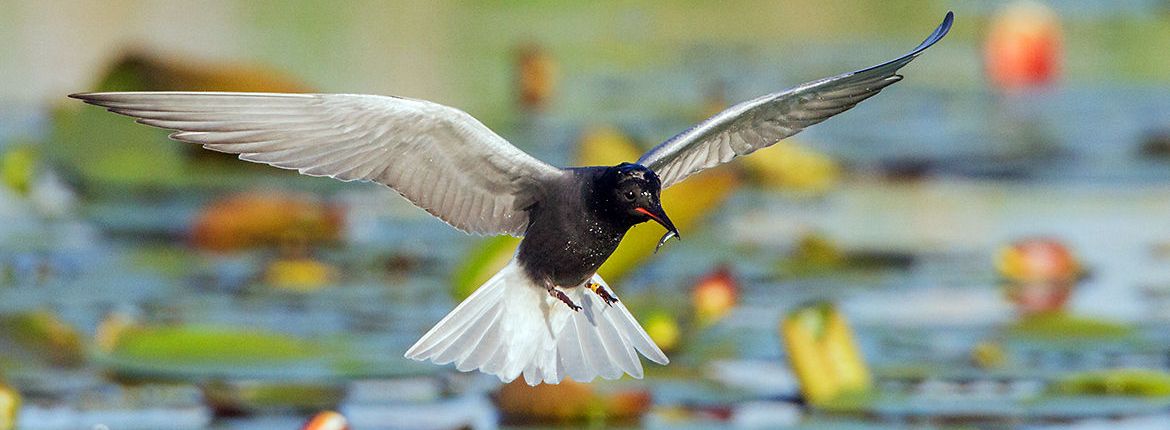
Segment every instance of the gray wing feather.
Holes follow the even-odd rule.
[[[306,175],[331,177],[344,181],[372,181],[387,185],[418,206],[459,229],[470,233],[522,235],[527,226],[527,208],[539,194],[541,185],[562,171],[522,152],[469,115],[457,109],[425,101],[385,96],[335,94],[197,93],[193,92],[119,92],[70,95],[81,100],[136,119],[140,123],[173,130],[172,139],[203,145],[207,149],[239,155],[241,159],[299,171]]]
[[[948,33],[953,21],[953,14],[948,12],[942,23],[914,50],[894,60],[865,69],[807,83],[788,90],[763,96],[731,107],[657,146],[643,155],[637,162],[657,172],[664,188],[674,184],[699,171],[725,163],[735,158],[769,146],[810,126],[849,109],[902,78],[895,73]]]

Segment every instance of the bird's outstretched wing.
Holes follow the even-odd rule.
[[[770,94],[732,106],[686,131],[651,149],[637,161],[656,172],[664,188],[676,183],[695,173],[769,146],[810,126],[851,108],[902,78],[896,72],[946,35],[953,23],[953,14],[948,12],[943,21],[918,47],[903,56],[885,63],[858,71],[810,82],[782,92]]]
[[[373,181],[387,185],[418,206],[459,229],[470,233],[523,235],[528,223],[526,209],[539,194],[542,182],[561,174],[561,170],[538,160],[516,148],[465,112],[427,101],[371,95],[183,92],[113,92],[76,94],[69,96],[137,119],[140,123],[177,131],[169,136],[176,140],[200,144],[207,149],[238,154],[240,159],[298,171],[309,176],[326,176],[345,181]]]

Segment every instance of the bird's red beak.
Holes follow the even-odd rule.
[[[672,222],[663,210],[659,206],[653,209],[648,209],[640,207],[635,208],[636,211],[646,216],[655,221],[669,231],[662,237],[655,248],[655,253],[667,241],[672,237],[678,237],[681,241],[681,237]]]

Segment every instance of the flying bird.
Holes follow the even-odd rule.
[[[139,123],[176,131],[169,137],[216,151],[237,154],[240,159],[347,181],[373,181],[390,187],[416,205],[463,232],[485,235],[507,234],[523,238],[512,261],[442,319],[404,354],[410,359],[453,365],[460,371],[480,370],[508,383],[521,375],[528,384],[620,378],[624,373],[640,379],[644,372],[638,354],[664,366],[669,361],[596,271],[614,251],[630,227],[650,220],[667,229],[658,246],[679,233],[659,201],[660,191],[696,173],[766,147],[852,107],[903,78],[896,72],[946,35],[954,18],[949,11],[935,31],[911,52],[880,65],[819,80],[734,105],[644,153],[638,160],[611,166],[557,168],[524,153],[465,112],[429,101],[374,95],[195,92],[116,92],[72,94],[76,98],[137,119]]]

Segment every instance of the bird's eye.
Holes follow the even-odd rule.
[[[624,195],[626,199],[631,201],[634,200],[636,194],[635,192],[631,190],[632,191],[626,191]]]

